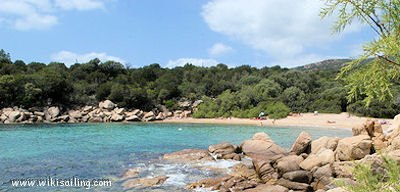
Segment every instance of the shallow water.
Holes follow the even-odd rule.
[[[214,174],[203,170],[191,169],[181,166],[163,164],[158,159],[162,154],[188,148],[201,148],[206,149],[208,145],[223,142],[228,142],[239,144],[244,140],[250,138],[255,132],[265,132],[278,144],[286,148],[290,147],[301,131],[306,131],[315,139],[321,136],[333,136],[344,137],[352,135],[350,129],[318,128],[312,128],[298,127],[294,128],[282,127],[266,127],[234,125],[179,124],[136,123],[130,124],[105,123],[101,124],[66,124],[44,125],[0,125],[0,191],[110,191],[121,190],[121,183],[116,181],[129,167],[142,167],[145,171],[140,176],[151,176],[155,174],[166,174],[170,177],[165,184],[153,190],[172,189],[176,190],[190,182],[208,176]],[[94,188],[88,190],[81,187],[68,188],[56,187],[36,187],[24,188],[11,186],[10,179],[40,179],[50,177],[65,179],[74,177],[82,179],[105,178],[115,180],[112,187]]]

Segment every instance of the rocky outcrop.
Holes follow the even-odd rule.
[[[282,155],[286,153],[286,150],[274,143],[266,133],[256,133],[252,138],[252,139],[244,141],[241,145],[241,148],[244,154],[249,156],[252,157],[256,157],[266,159],[272,159],[276,157],[277,156]]]
[[[162,112],[157,112],[157,110],[153,111],[145,112],[139,109],[130,110],[123,108],[119,108],[116,104],[109,100],[106,100],[99,103],[98,107],[90,106],[85,106],[81,108],[71,109],[63,109],[62,107],[54,106],[46,108],[42,111],[30,111],[19,108],[5,108],[0,111],[0,123],[74,123],[97,122],[125,122],[142,121],[146,122],[151,121],[159,121],[178,115],[181,117],[189,117],[192,111]]]
[[[311,170],[316,167],[320,167],[327,164],[333,163],[335,159],[334,156],[334,152],[330,149],[325,149],[320,151],[316,154],[310,154],[305,160],[300,163],[300,167],[305,170]]]
[[[214,157],[218,159],[226,159],[241,160],[241,157],[239,153],[241,152],[239,148],[229,143],[220,143],[222,144],[210,145],[208,149],[208,150],[213,156]]]
[[[299,155],[303,153],[307,153],[310,149],[311,151],[311,147],[310,145],[312,140],[311,136],[307,133],[303,131],[300,134],[293,145],[291,149],[291,152],[297,155]]]
[[[372,142],[369,136],[367,135],[357,135],[359,136],[355,136],[342,139],[338,142],[338,144],[337,148],[335,152],[335,156],[337,160],[344,161],[357,160],[362,158],[371,153],[371,150]]]

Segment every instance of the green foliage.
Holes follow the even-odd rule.
[[[326,5],[321,12],[321,16],[325,17],[334,13],[338,13],[338,19],[333,29],[337,32],[342,31],[355,20],[364,24],[369,25],[372,30],[376,33],[378,37],[370,42],[365,44],[363,48],[364,52],[359,59],[352,61],[345,67],[342,70],[338,77],[344,81],[349,91],[348,98],[350,101],[363,100],[368,105],[375,100],[386,101],[396,96],[393,92],[393,86],[398,85],[400,77],[400,41],[400,8],[400,0],[390,0],[384,1],[372,0],[327,0]]]
[[[365,165],[361,164],[357,164],[353,172],[354,178],[356,179],[356,183],[354,186],[350,185],[341,185],[346,189],[351,192],[395,192],[400,191],[400,183],[398,179],[400,178],[400,165],[395,161],[383,156],[385,173],[384,174],[380,173],[375,173],[370,166]]]
[[[273,118],[285,117],[289,111],[298,112],[307,112],[316,110],[321,112],[338,113],[348,111],[361,115],[380,117],[392,117],[399,113],[398,99],[382,102],[371,102],[371,107],[367,108],[361,106],[366,94],[361,95],[353,103],[347,104],[346,94],[350,89],[345,88],[342,80],[334,80],[340,69],[327,67],[307,69],[288,69],[277,66],[258,69],[247,65],[231,68],[223,64],[211,67],[199,67],[189,64],[171,69],[163,68],[158,64],[153,64],[138,68],[126,68],[121,63],[110,61],[102,63],[99,59],[94,59],[86,63],[77,63],[68,68],[62,63],[53,62],[48,64],[34,62],[27,64],[20,60],[11,62],[8,54],[0,51],[0,55],[3,59],[0,63],[0,107],[10,107],[14,106],[29,107],[43,107],[49,104],[63,105],[67,108],[88,105],[95,105],[102,100],[109,99],[123,107],[150,110],[164,105],[170,109],[176,109],[176,101],[183,100],[193,101],[204,98],[204,102],[194,114],[195,117],[236,117],[251,118],[258,117],[259,112],[265,112]],[[394,83],[390,88],[393,95],[398,95],[400,87]],[[331,60],[327,63],[343,63],[344,61]]]
[[[303,112],[307,111],[307,102],[305,93],[300,89],[297,87],[292,86],[284,90],[281,96],[283,101],[292,111],[297,112]]]

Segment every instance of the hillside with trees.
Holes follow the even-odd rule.
[[[1,49],[0,58],[0,107],[41,108],[52,105],[57,105],[66,108],[71,108],[89,105],[95,105],[100,101],[108,99],[125,108],[137,108],[148,110],[165,106],[169,109],[175,109],[178,101],[194,101],[200,99],[204,101],[193,115],[197,117],[255,117],[262,111],[277,118],[285,116],[290,112],[308,112],[317,111],[327,113],[339,113],[348,111],[357,115],[379,117],[392,117],[400,112],[397,100],[389,101],[381,101],[375,100],[366,108],[363,96],[349,103],[346,97],[348,92],[343,83],[335,78],[340,71],[339,63],[343,63],[344,60],[332,60],[321,62],[324,66],[315,71],[317,65],[313,64],[310,70],[305,67],[291,69],[283,68],[278,66],[257,68],[246,65],[230,68],[223,64],[211,67],[200,67],[189,64],[171,69],[162,67],[158,64],[153,64],[138,68],[128,68],[120,63],[112,61],[102,62],[98,59],[94,59],[86,63],[77,63],[69,67],[62,63],[53,62],[48,64],[36,62],[27,64],[23,61],[19,60],[12,61],[10,55]],[[328,65],[334,62],[334,66]]]

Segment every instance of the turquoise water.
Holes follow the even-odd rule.
[[[332,136],[345,137],[351,135],[351,131],[346,129],[330,129],[273,127],[244,126],[234,125],[176,124],[137,123],[133,124],[68,124],[46,125],[0,125],[0,191],[44,191],[64,190],[60,188],[30,188],[12,187],[9,179],[17,179],[30,178],[34,179],[47,177],[66,178],[76,177],[81,178],[118,178],[130,167],[134,167],[148,163],[166,153],[188,148],[206,148],[211,144],[223,142],[228,142],[239,144],[244,140],[250,138],[255,132],[266,132],[278,144],[288,149],[301,131],[306,131],[315,139],[321,136]],[[110,191],[121,190],[120,183],[116,182],[111,188],[106,188],[86,190],[81,188],[69,188],[65,191]]]

